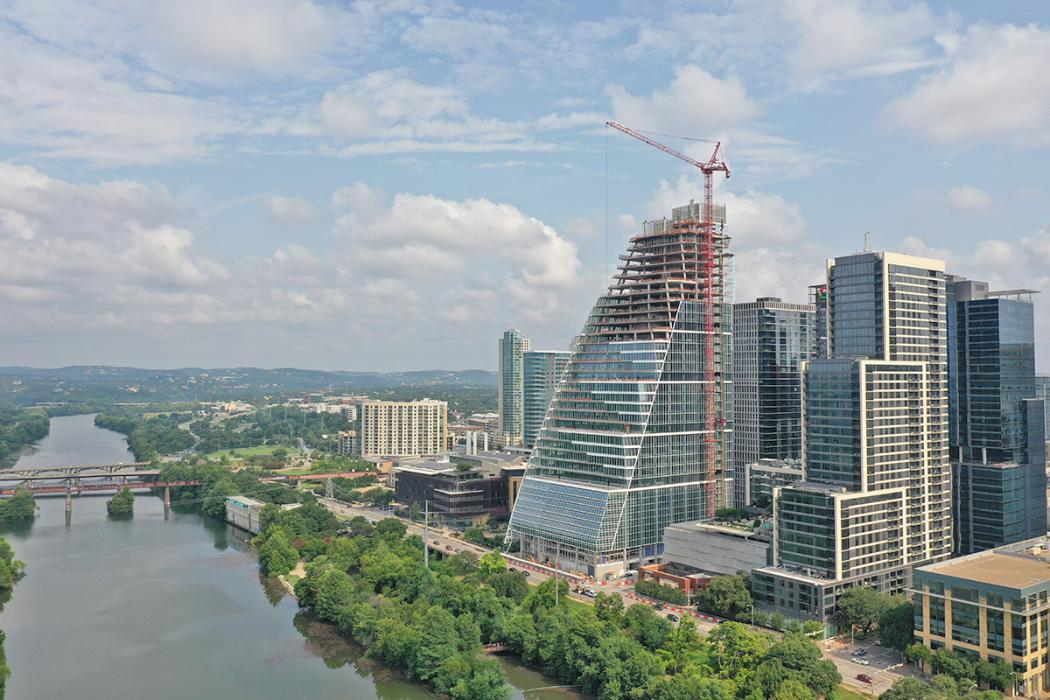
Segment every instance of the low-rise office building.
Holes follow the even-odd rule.
[[[508,517],[524,474],[525,467],[520,457],[497,458],[490,454],[473,456],[457,455],[451,460],[447,455],[434,459],[401,460],[394,469],[396,502],[409,506],[416,503],[421,509],[428,500],[430,513],[454,523],[480,523],[491,517],[502,518]]]
[[[691,596],[714,576],[731,575],[769,565],[771,561],[770,547],[771,543],[770,530],[765,526],[758,528],[744,528],[701,521],[672,524],[664,529],[665,550],[662,563],[639,566],[638,579],[648,579],[679,588]]]
[[[915,638],[932,650],[947,649],[966,655],[975,660],[1000,660],[1013,667],[1017,675],[1015,687],[1008,695],[1035,698],[1050,698],[1050,671],[1047,632],[1050,627],[1050,538],[1044,536],[917,568],[911,590],[915,612]]]
[[[268,504],[262,501],[241,495],[227,497],[226,502],[226,521],[234,526],[257,535],[261,529],[261,511]],[[293,503],[279,506],[283,510],[289,510],[297,508],[302,504]]]

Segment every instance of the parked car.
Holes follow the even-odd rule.
[[[872,684],[872,677],[866,674],[862,673],[856,676],[856,679],[864,683],[868,684]]]
[[[662,611],[665,607],[663,603],[654,603],[654,609],[658,611]]]
[[[448,551],[452,551],[453,549],[454,548],[450,545],[446,545],[445,549]]]
[[[508,571],[512,573],[517,571],[518,570],[514,567],[510,567],[509,566]]]
[[[667,618],[670,622],[674,623],[678,623],[680,620],[679,616],[673,613],[667,614]]]
[[[865,655],[868,653],[868,649],[862,648],[854,651],[853,655],[857,657],[860,657]]]
[[[597,596],[597,592],[589,588],[587,588],[582,591],[582,595],[592,598],[594,598]]]
[[[522,570],[521,573],[526,577],[530,576],[530,572],[526,570]]]
[[[850,661],[859,665],[866,666],[870,665],[870,661],[862,657],[854,656]]]

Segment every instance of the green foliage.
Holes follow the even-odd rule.
[[[24,563],[14,559],[14,550],[5,538],[0,537],[0,589],[9,592],[15,583],[24,576]],[[6,660],[6,654],[4,650],[4,644],[7,636],[0,630],[0,700],[3,700],[7,680],[10,676],[11,672]]]
[[[106,505],[108,515],[113,518],[128,518],[133,515],[134,503],[134,495],[131,490],[125,487],[114,496],[108,500]]]
[[[906,599],[900,599],[893,605],[885,609],[880,616],[878,632],[883,645],[903,652],[912,642],[914,626],[914,608],[912,603]]]
[[[528,593],[529,589],[526,576],[520,571],[515,572],[505,571],[493,576],[487,579],[486,583],[498,596],[510,599],[515,603],[521,603]]]
[[[9,522],[17,522],[35,519],[37,508],[33,494],[29,491],[20,489],[11,497],[6,499],[0,500],[0,523]]]
[[[259,559],[260,565],[267,574],[271,576],[286,574],[299,562],[299,553],[292,545],[287,532],[282,527],[278,526],[271,529],[265,541],[259,549]]]
[[[713,614],[732,619],[742,619],[750,614],[752,603],[752,598],[747,583],[747,575],[735,575],[733,576],[717,576],[711,579],[706,587],[700,590],[697,595],[697,607]]]
[[[914,663],[919,664],[924,666],[932,662],[933,652],[921,643],[914,643],[908,645],[905,650],[906,657]]]
[[[212,517],[221,519],[225,517],[227,498],[239,494],[240,490],[231,477],[224,477],[210,486],[204,491],[202,503],[202,512]]]
[[[49,432],[50,427],[48,414],[42,411],[33,409],[17,409],[5,408],[0,410],[0,462],[11,463],[21,448],[45,437]]]
[[[169,413],[148,418],[129,412],[100,413],[95,416],[95,425],[127,435],[128,447],[138,461],[149,462],[162,455],[170,454],[191,448],[195,441],[192,435],[179,426],[192,419],[193,413]]]
[[[688,603],[688,598],[684,592],[677,588],[661,584],[655,581],[647,580],[638,580],[634,587],[636,592],[641,595],[645,595],[656,599],[679,605],[684,605]]]
[[[975,667],[975,673],[977,682],[992,689],[1004,692],[1013,686],[1016,676],[1015,669],[1000,659],[993,661],[983,660],[978,662]]]
[[[733,520],[745,518],[747,514],[745,509],[741,508],[720,508],[715,511],[715,517],[724,520]]]
[[[929,683],[913,677],[903,678],[895,682],[891,688],[881,695],[881,700],[1000,700],[1003,696],[1001,692],[979,689],[969,680],[960,682],[948,676],[938,674]]]
[[[618,624],[621,622],[625,607],[624,602],[622,597],[616,594],[606,594],[599,591],[594,600],[594,607],[595,613],[599,620]]]
[[[478,561],[478,566],[479,572],[484,579],[486,579],[507,570],[508,566],[506,561],[498,551],[490,551],[480,557]]]
[[[858,628],[865,634],[877,625],[882,615],[894,602],[891,597],[868,588],[855,587],[846,590],[839,597],[837,601],[835,616],[836,623],[843,629],[848,630],[854,627]]]

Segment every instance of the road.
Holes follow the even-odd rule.
[[[907,664],[902,665],[900,652],[876,646],[873,642],[858,642],[852,646],[827,641],[820,644],[822,656],[836,664],[845,684],[853,689],[877,696],[886,691],[898,678],[915,674]],[[469,551],[479,556],[488,553],[489,549],[455,538],[445,530],[431,527],[429,537],[431,548],[447,554]],[[373,523],[388,517],[396,517],[393,511],[354,506],[334,499],[318,498],[320,502],[336,514],[346,517],[361,516]],[[598,591],[622,596],[625,606],[637,603],[655,605],[656,601],[636,594],[631,584],[624,582],[582,584]],[[708,634],[719,625],[719,619],[697,613],[691,607],[666,604],[660,615],[692,616],[700,632]],[[517,558],[512,555],[505,555],[511,567],[526,571],[530,582],[537,585],[552,577],[549,569]],[[422,525],[400,517],[409,532],[423,537],[424,529]],[[868,660],[868,665],[858,664],[852,660],[858,649],[865,649],[863,657]],[[561,572],[558,577],[568,581],[571,586],[577,585],[578,576]],[[593,603],[592,598],[573,592],[570,597],[581,602]],[[861,674],[871,677],[873,682],[869,684],[856,679]]]

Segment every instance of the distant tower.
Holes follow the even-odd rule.
[[[524,398],[524,353],[530,349],[530,340],[515,328],[504,332],[499,341],[498,409],[499,413],[499,429],[508,445],[521,445],[524,434],[523,402]]]
[[[526,351],[524,355],[524,398],[523,402],[524,446],[531,449],[534,445],[548,408],[553,398],[557,387],[563,375],[571,354],[569,351]]]
[[[725,504],[730,485],[732,313],[725,300],[724,260],[727,244],[722,206],[713,214],[714,231],[705,236],[699,203],[675,208],[670,219],[646,222],[643,233],[632,237],[607,293],[599,298],[574,346],[566,371],[543,422],[511,519],[507,540],[518,542],[524,555],[599,578],[619,574],[636,564],[653,562],[661,556],[663,530],[668,524],[710,517]],[[713,332],[708,333],[704,297],[717,300],[711,315]],[[704,240],[711,240],[712,250],[703,250]],[[707,356],[713,357],[711,368],[703,365]],[[714,416],[706,415],[707,405],[713,406]],[[705,381],[709,368],[714,381]]]

